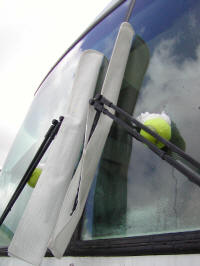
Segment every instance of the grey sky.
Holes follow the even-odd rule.
[[[0,0],[0,34],[1,38],[0,45],[0,167],[1,167],[16,134],[23,120],[29,106],[33,98],[34,93],[41,81],[57,60],[65,51],[80,35],[103,9],[109,4],[110,0],[92,1],[94,0],[74,1],[59,0],[55,1],[43,0],[17,0]]]

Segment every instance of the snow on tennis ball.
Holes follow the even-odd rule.
[[[171,138],[171,121],[168,115],[163,111],[161,114],[151,113],[146,112],[141,114],[137,119],[146,126],[150,128],[153,131],[162,137],[167,140],[170,140]],[[154,144],[159,148],[163,148],[165,145],[161,142],[159,141],[150,134],[145,131],[142,128],[140,131],[140,134]]]
[[[41,175],[42,169],[40,168],[36,168],[33,172],[28,182],[29,186],[33,188],[36,186],[38,180],[40,175]]]

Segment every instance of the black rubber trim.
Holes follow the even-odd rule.
[[[3,247],[1,248],[0,249],[0,257],[7,257],[8,255],[8,248],[7,247]]]
[[[84,241],[78,240],[75,235],[72,239],[70,244],[65,253],[65,256],[133,256],[152,255],[187,254],[196,254],[200,253],[200,231],[194,231],[190,232],[170,233],[156,235],[144,236],[130,237],[111,239],[94,240]]]

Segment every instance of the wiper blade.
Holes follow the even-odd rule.
[[[151,135],[157,140],[163,143],[169,149],[173,152],[178,154],[182,158],[184,159],[197,169],[200,171],[200,163],[193,158],[178,147],[169,141],[165,139],[140,122],[125,111],[117,106],[101,95],[97,95],[92,99],[90,101],[90,105],[93,105],[98,114],[102,113],[108,116],[125,129],[127,133],[139,141],[145,144],[156,154],[161,158],[166,161],[171,165],[178,170],[187,177],[190,181],[194,183],[200,187],[200,175],[195,172],[189,168],[179,161],[176,160],[172,157],[165,151],[158,148],[157,146],[141,135],[140,136],[139,130],[142,129],[147,132]],[[123,120],[119,117],[118,117],[103,106],[111,108],[119,114],[123,115],[126,121]],[[129,124],[125,121],[131,122],[131,124]]]
[[[6,207],[1,217],[0,218],[0,226],[1,226],[8,214],[12,208],[23,189],[30,178],[33,172],[42,158],[45,153],[56,135],[61,125],[64,118],[64,117],[60,116],[59,121],[55,119],[53,119],[52,124],[45,135],[44,139],[30,164],[16,189]]]

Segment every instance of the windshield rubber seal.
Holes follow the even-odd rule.
[[[78,226],[64,255],[65,256],[131,256],[156,255],[163,255],[200,254],[200,230],[171,233],[167,233],[152,235],[141,236],[105,239],[93,240],[81,240],[81,231],[82,219]],[[45,256],[51,256],[50,251]]]

